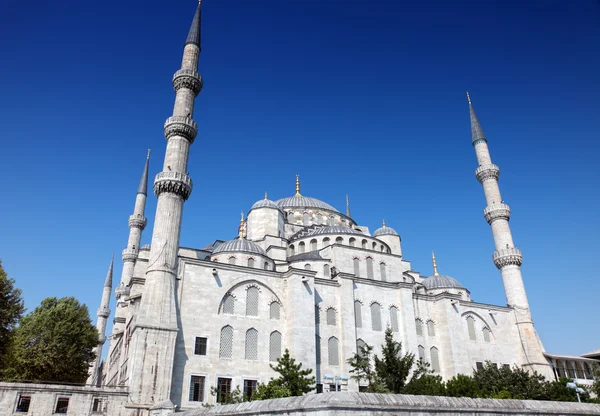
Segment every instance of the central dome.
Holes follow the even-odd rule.
[[[289,197],[278,200],[276,203],[280,208],[314,208],[327,210],[336,212],[340,212],[330,205],[324,202],[314,198],[296,195],[296,196]]]

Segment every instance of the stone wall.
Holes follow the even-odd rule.
[[[186,416],[201,415],[303,415],[327,416],[382,415],[400,414],[408,416],[441,415],[449,416],[486,415],[494,416],[503,415],[600,415],[600,405],[562,402],[460,398],[425,396],[375,394],[365,393],[323,393],[289,398],[250,402],[211,408],[195,409],[182,414]]]

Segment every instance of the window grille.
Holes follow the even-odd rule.
[[[226,402],[231,392],[232,378],[217,378],[217,402],[220,403]]]
[[[279,303],[277,302],[272,302],[270,305],[270,319],[279,320],[280,318],[280,309],[281,307]]]
[[[355,319],[356,327],[358,328],[362,328],[362,305],[359,301],[355,301],[354,303]]]
[[[381,307],[379,303],[375,302],[371,305],[371,312],[372,330],[376,331],[380,331],[382,330],[381,319]]]
[[[230,256],[228,259],[228,263],[231,265],[235,265],[236,264],[236,260],[235,256]]]
[[[104,399],[100,398],[94,398],[93,401],[92,408],[92,412],[95,413],[101,413],[105,410],[104,407],[104,403],[105,405]]]
[[[427,323],[428,336],[432,336],[431,337],[435,336],[435,329],[434,322],[430,320]]]
[[[439,355],[438,349],[436,347],[432,347],[430,350],[431,360],[431,367],[433,372],[438,373],[440,372],[440,368]]]
[[[331,325],[335,326],[336,324],[336,312],[334,308],[331,307],[327,309],[326,315],[327,321],[327,325]]]
[[[393,332],[399,332],[398,315],[397,309],[395,306],[391,306],[393,307],[390,307],[390,322],[391,328]]]
[[[349,246],[353,247],[355,246],[355,242],[356,242],[355,238],[350,238],[349,241]]]
[[[357,342],[357,353],[361,358],[363,355],[363,349],[366,345],[366,344],[362,339],[358,339]]]
[[[473,317],[469,316],[466,319],[467,323],[469,336],[470,340],[475,341],[476,339],[475,325],[475,321]]]
[[[68,410],[69,402],[69,398],[67,397],[59,397],[56,403],[55,413],[60,414],[66,414]]]
[[[367,273],[367,278],[370,279],[374,279],[373,260],[371,257],[367,257],[366,259]]]
[[[248,287],[246,295],[246,316],[259,316],[259,292],[258,288],[254,287]]]
[[[226,314],[234,314],[234,309],[235,299],[231,294],[227,294],[229,295],[226,295],[223,304],[223,313]]]
[[[18,399],[17,405],[16,412],[28,412],[31,402],[31,396],[24,395],[20,395]]]
[[[355,277],[359,277],[360,275],[360,261],[358,258],[354,258],[353,260],[354,272]]]
[[[194,354],[197,355],[207,355],[207,338],[203,337],[196,337],[195,339],[195,343]]]
[[[277,361],[277,359],[281,357],[281,353],[282,337],[281,332],[275,331],[270,334],[269,361]]]
[[[255,266],[255,262],[254,258],[249,258],[247,263],[249,268],[254,268]]]
[[[220,345],[219,356],[222,358],[232,358],[233,340],[233,328],[229,325],[222,328],[220,336]]]
[[[307,263],[307,264],[304,265],[304,270],[306,270],[310,271],[311,269],[311,265]]]
[[[244,400],[246,401],[250,401],[254,392],[255,390],[256,392],[257,384],[257,380],[244,380],[244,392],[243,390],[244,396]]]
[[[484,368],[484,366],[482,362],[476,362],[476,367],[477,371],[483,370]]]
[[[326,277],[330,277],[330,266],[327,264],[326,263],[323,267],[324,276]]]
[[[204,401],[205,377],[203,376],[191,376],[190,388],[189,395],[189,401],[200,402]]]
[[[418,355],[420,359],[425,360],[425,348],[421,345],[419,345],[418,348]]]
[[[420,319],[416,319],[415,326],[416,324],[416,332],[419,336],[423,334],[422,327],[422,321]]]
[[[315,336],[316,350],[316,362],[317,364],[321,364],[321,337],[318,335]]]
[[[311,251],[316,251],[317,249],[317,241],[318,240],[314,239],[313,240],[312,239],[310,243],[311,245]]]
[[[304,242],[300,242],[298,246],[298,251],[300,254],[305,252],[305,244]]]
[[[245,348],[245,360],[258,360],[258,332],[255,328],[251,328],[246,331]]]
[[[490,341],[490,332],[488,328],[484,328],[483,331],[483,338],[486,343],[489,343]]]
[[[380,270],[381,280],[383,281],[387,281],[386,264],[382,262],[381,264],[380,262]]]
[[[339,365],[339,353],[338,351],[339,347],[337,338],[333,337],[331,337],[328,341],[328,364],[332,366],[336,366]]]

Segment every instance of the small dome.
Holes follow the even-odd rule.
[[[330,205],[324,202],[317,199],[303,196],[293,196],[278,200],[276,203],[279,207],[284,208],[314,208],[327,210],[336,212],[340,212]]]
[[[397,231],[390,227],[386,226],[385,222],[384,220],[382,227],[376,230],[373,235],[375,237],[386,235],[391,235],[400,237]]]
[[[254,242],[244,239],[236,238],[236,239],[228,241],[216,247],[213,251],[213,255],[224,252],[243,252],[257,254],[267,256],[264,250]]]
[[[429,290],[433,289],[452,288],[461,289],[465,289],[458,281],[451,277],[444,275],[439,274],[437,275],[433,275],[423,280],[423,285]]]
[[[268,199],[263,199],[258,201],[253,205],[251,209],[266,208],[270,208],[280,210],[282,209],[274,202]]]

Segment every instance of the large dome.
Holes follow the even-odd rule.
[[[435,289],[452,288],[461,289],[465,289],[458,281],[451,277],[445,275],[437,274],[424,279],[423,284],[428,290]]]
[[[373,235],[375,237],[386,235],[388,235],[399,236],[398,232],[394,229],[390,227],[388,227],[385,223],[385,221],[383,221],[382,227],[376,230]]]
[[[317,199],[303,196],[293,196],[278,200],[276,203],[280,208],[314,208],[327,210],[336,212],[340,212],[330,205],[324,202]]]
[[[249,241],[245,239],[237,238],[238,239],[231,240],[221,244],[213,250],[213,255],[220,253],[227,252],[243,252],[257,254],[261,255],[266,256],[265,251],[259,246],[253,242]]]

